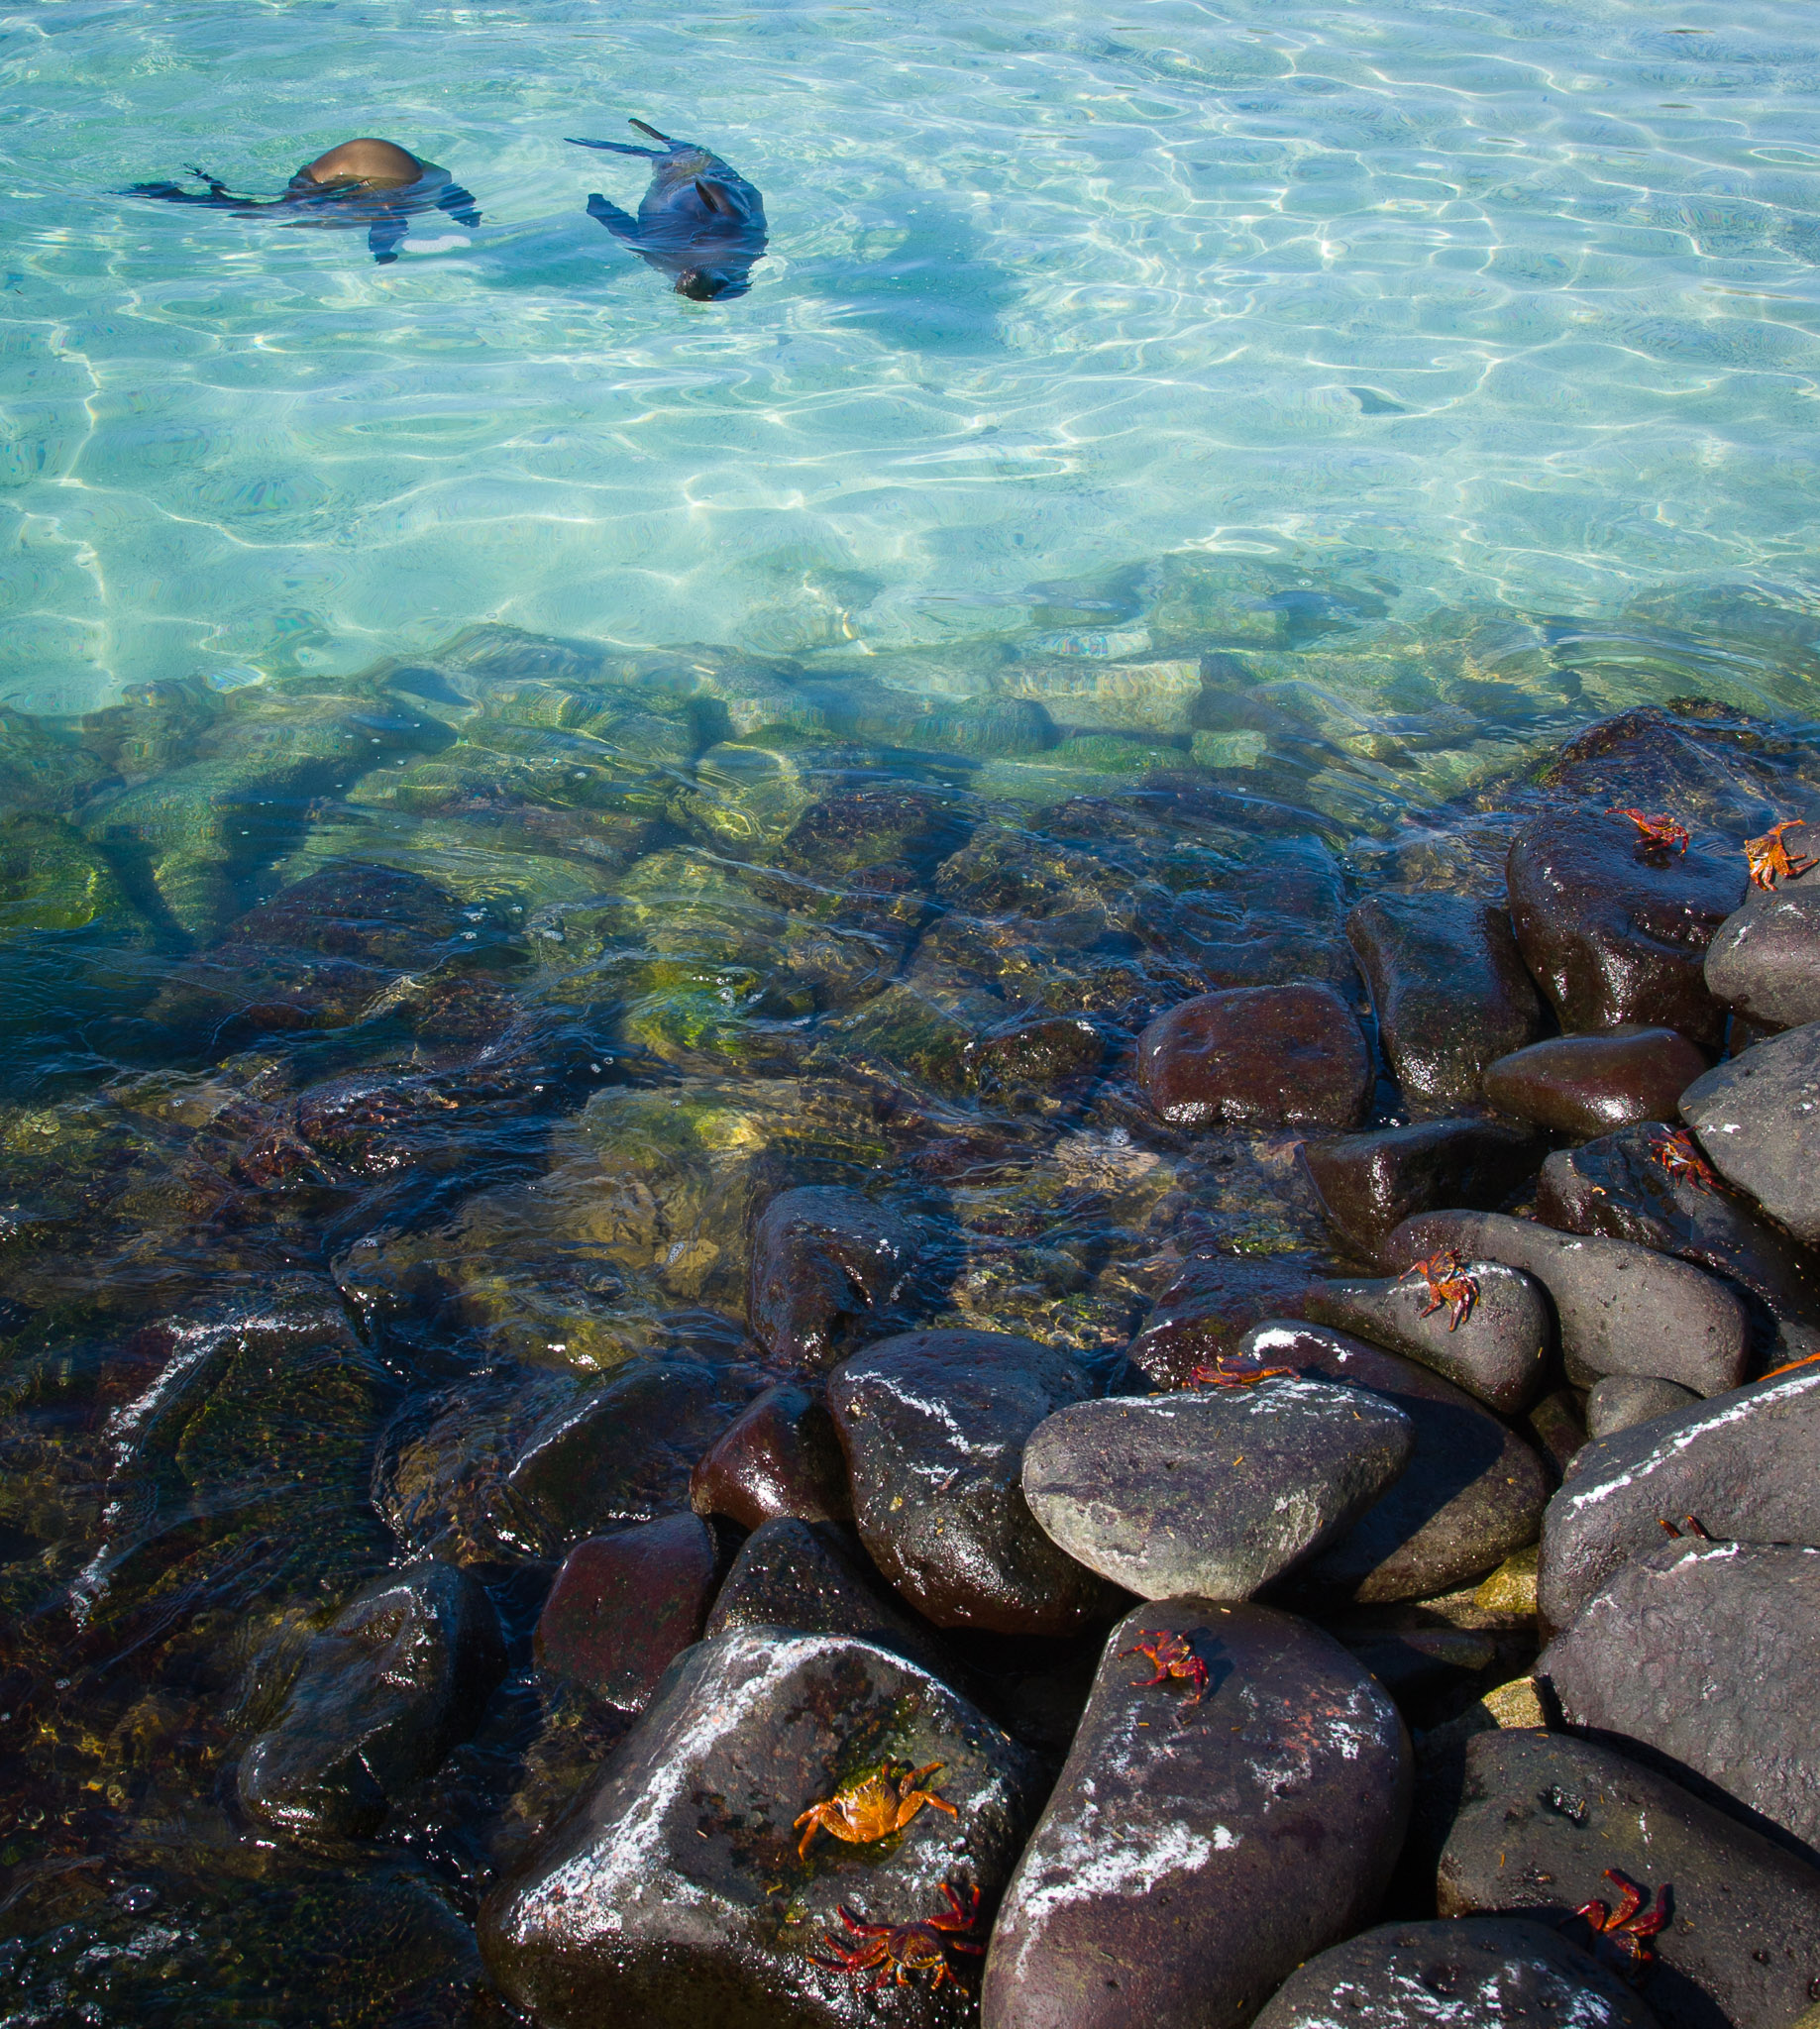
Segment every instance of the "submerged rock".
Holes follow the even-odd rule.
[[[1622,1565],[1543,1655],[1536,1673],[1550,1684],[1567,1725],[1630,1741],[1695,1779],[1698,1793],[1732,1799],[1809,1862],[1820,1862],[1820,1771],[1811,1753],[1811,1723],[1805,1700],[1766,1699],[1765,1685],[1809,1684],[1820,1669],[1820,1548],[1693,1540],[1673,1544]]]
[[[1764,1040],[1696,1080],[1681,1096],[1681,1111],[1714,1168],[1807,1245],[1820,1245],[1820,1020]]]
[[[987,1964],[981,2013],[987,2029],[1126,2029],[1135,2022],[1192,2022],[1240,2029],[1294,1966],[1369,1918],[1384,1890],[1403,1836],[1411,1785],[1408,1740],[1391,1701],[1336,1641],[1308,1623],[1264,1607],[1179,1599],[1142,1606],[1112,1631],[1067,1763],[1006,1895]],[[1147,1685],[1152,1665],[1132,1648],[1172,1636],[1205,1670],[1204,1693],[1183,1677]]]
[[[1469,898],[1444,893],[1374,895],[1349,912],[1344,927],[1371,991],[1383,1047],[1406,1103],[1423,1114],[1449,1115],[1480,1100],[1483,1074],[1490,1062],[1530,1043],[1542,1029],[1543,1008],[1514,940],[1505,908]]]
[[[1048,1414],[1091,1393],[1087,1373],[1062,1350],[1004,1335],[966,1331],[931,1331],[887,1337],[848,1359],[829,1376],[826,1394],[845,1452],[859,1534],[884,1576],[937,1627],[974,1627],[1009,1634],[1071,1635],[1112,1610],[1117,1594],[1054,1545],[1033,1519],[1019,1483],[1027,1436]]]
[[[1785,2029],[1806,2005],[1809,1983],[1820,1976],[1820,1872],[1652,1769],[1603,1747],[1557,1733],[1511,1730],[1481,1734],[1465,1746],[1465,1793],[1439,1864],[1438,1902],[1444,1917],[1523,1912],[1586,1945],[1591,1933],[1572,1914],[1588,1900],[1615,1901],[1610,1869],[1668,1902],[1673,1918],[1650,1942],[1657,1963],[1643,1982],[1651,2006],[1666,2029]]]
[[[675,1655],[699,1638],[720,1565],[719,1549],[710,1526],[694,1514],[672,1516],[581,1542],[566,1556],[538,1620],[533,1651],[540,1669],[582,1684],[611,1706],[633,1713],[642,1709]]]
[[[1138,1076],[1150,1103],[1166,1121],[1191,1125],[1350,1127],[1362,1114],[1369,1089],[1370,1063],[1358,1024],[1343,1001],[1330,987],[1302,984],[1224,991],[1185,1002],[1150,1022],[1139,1038]]]
[[[494,1607],[475,1579],[450,1564],[426,1561],[375,1581],[311,1641],[277,1723],[251,1742],[240,1761],[239,1795],[245,1811],[269,1829],[318,1838],[364,1837],[376,1830],[396,1795],[433,1768],[472,1728],[505,1668]]]
[[[1628,1560],[1660,1548],[1663,1523],[1686,1529],[1689,1517],[1716,1539],[1753,1543],[1820,1545],[1820,1362],[1655,1418],[1648,1424],[1595,1440],[1579,1453],[1572,1478],[1552,1497],[1545,1520],[1539,1597],[1543,1617],[1555,1628],[1565,1627]]]
[[[1637,831],[1628,818],[1579,809],[1534,820],[1512,842],[1507,865],[1512,920],[1525,961],[1568,1032],[1611,1029],[1626,1024],[1663,1024],[1700,1043],[1717,1044],[1723,1029],[1723,1011],[1707,990],[1702,969],[1705,948],[1744,896],[1745,875],[1741,861],[1720,861],[1701,851],[1650,856],[1639,849]]]
[[[1330,2029],[1340,2019],[1351,2029],[1447,2029],[1466,2021],[1475,2029],[1532,2029],[1536,2023],[1573,2023],[1576,2029],[1655,2029],[1657,2017],[1620,1976],[1543,1923],[1474,1916],[1456,1920],[1385,1924],[1321,1953],[1295,1972],[1256,2019],[1258,2029]]]
[[[1415,1440],[1409,1420],[1395,1405],[1363,1391],[1287,1376],[1227,1390],[1187,1391],[1156,1398],[1104,1398],[1061,1409],[1037,1427],[1023,1447],[1022,1486],[1031,1510],[1048,1535],[1077,1560],[1142,1598],[1161,1599],[1184,1593],[1218,1601],[1244,1600],[1338,1535],[1378,1498],[1407,1462]]]
[[[691,2029],[709,2021],[736,2029],[815,2029],[876,2020],[873,2006],[849,1974],[813,1962],[854,1939],[837,1913],[844,1903],[865,1920],[904,1924],[948,1913],[947,1888],[979,1917],[947,1934],[955,1943],[980,1942],[1030,1820],[1035,1772],[1025,1753],[947,1686],[898,1655],[856,1640],[771,1629],[732,1631],[691,1650],[583,1804],[486,1900],[480,1919],[482,1953],[500,1991],[550,2029],[582,2029],[604,2020]],[[900,1830],[854,1845],[819,1830],[801,1858],[799,1814],[881,1767],[926,1770],[924,1782],[951,1810],[925,1805]],[[908,1979],[892,1990],[892,2018],[911,2024],[960,2024],[967,2016],[966,1989]],[[955,1952],[953,1965],[964,1979],[975,1961]]]
[[[781,1362],[807,1367],[830,1366],[848,1346],[880,1335],[879,1320],[899,1292],[911,1268],[913,1249],[910,1230],[891,1209],[841,1187],[805,1187],[783,1192],[768,1205],[753,1234],[747,1314],[757,1340]]]
[[[1543,1137],[1520,1127],[1477,1119],[1436,1120],[1303,1144],[1302,1158],[1328,1220],[1351,1249],[1373,1263],[1383,1260],[1386,1238],[1403,1220],[1449,1205],[1497,1210],[1538,1171],[1548,1150]]]
[[[811,1521],[848,1519],[852,1511],[838,1437],[820,1388],[786,1382],[767,1388],[732,1421],[698,1461],[691,1477],[690,1497],[696,1514],[720,1514],[749,1531],[782,1516]]]
[[[1568,1135],[1587,1138],[1638,1121],[1674,1120],[1680,1093],[1707,1069],[1707,1055],[1671,1028],[1625,1026],[1597,1034],[1553,1037],[1498,1060],[1486,1070],[1484,1089],[1486,1100],[1499,1111]]]

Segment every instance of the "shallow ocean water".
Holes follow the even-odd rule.
[[[1147,1],[1107,12],[1041,4],[713,8],[57,2],[17,8],[0,26],[7,255],[0,283],[0,699],[53,712],[86,708],[145,682],[359,669],[484,621],[634,646],[688,640],[844,657],[1028,633],[1030,585],[1079,580],[1184,549],[1282,569],[1297,587],[1367,577],[1392,617],[1419,628],[1441,608],[1569,616],[1630,641],[1626,602],[1665,587],[1739,586],[1802,615],[1814,591],[1820,28],[1800,0],[1751,0],[1718,20],[1666,0],[1576,7]],[[773,241],[749,296],[720,306],[684,303],[584,214],[590,188],[630,204],[642,165],[566,147],[565,134],[629,137],[629,114],[715,148],[765,191]],[[395,136],[475,190],[482,226],[418,222],[396,267],[373,267],[355,234],[293,231],[115,195],[196,160],[240,189],[270,190],[327,144],[364,131]]]

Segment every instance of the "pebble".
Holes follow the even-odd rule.
[[[823,1186],[791,1189],[774,1197],[757,1223],[752,1238],[747,1309],[753,1335],[774,1358],[793,1366],[825,1370],[848,1348],[880,1334],[879,1320],[907,1279],[914,1259],[911,1233],[895,1212],[847,1188]]]
[[[1414,1218],[1395,1230],[1386,1246],[1394,1262],[1411,1263],[1451,1247],[1464,1256],[1486,1256],[1522,1270],[1546,1287],[1554,1307],[1566,1377],[1581,1387],[1612,1373],[1633,1373],[1673,1380],[1705,1396],[1736,1386],[1745,1372],[1751,1338],[1750,1320],[1740,1297],[1711,1275],[1624,1240],[1564,1235],[1529,1220],[1469,1211],[1446,1211]]]
[[[1766,1039],[1703,1075],[1682,1094],[1681,1111],[1713,1167],[1809,1247],[1820,1243],[1820,1020]]]
[[[1266,1365],[1284,1365],[1377,1393],[1405,1412],[1415,1430],[1415,1448],[1401,1477],[1340,1539],[1310,1560],[1290,1581],[1293,1590],[1327,1602],[1346,1600],[1369,1604],[1436,1597],[1486,1573],[1537,1537],[1551,1481],[1541,1459],[1519,1437],[1454,1386],[1415,1362],[1328,1328],[1275,1321],[1256,1328],[1240,1342],[1240,1355]]]
[[[1244,1600],[1339,1534],[1381,1495],[1409,1460],[1415,1438],[1408,1416],[1380,1396],[1321,1381],[1284,1377],[1227,1390],[1209,1388],[1150,1398],[1100,1398],[1061,1409],[1036,1428],[1024,1446],[1021,1486],[1038,1523],[1069,1555],[1143,1599],[1163,1599],[1182,1593],[1219,1601]]]
[[[1216,991],[1182,1003],[1151,1020],[1138,1040],[1138,1079],[1155,1113],[1172,1124],[1228,1127],[1355,1126],[1363,1113],[1372,1081],[1370,1061],[1359,1025],[1345,1002],[1327,985],[1294,984]]]
[[[690,1502],[698,1515],[718,1514],[751,1531],[781,1516],[812,1521],[850,1519],[852,1509],[838,1438],[820,1387],[786,1381],[764,1390],[723,1432],[695,1466],[690,1485]]]
[[[1026,1438],[1048,1415],[1093,1393],[1086,1371],[1067,1352],[1012,1336],[960,1330],[911,1333],[879,1340],[832,1372],[826,1394],[846,1455],[856,1522],[867,1550],[891,1584],[936,1627],[985,1629],[1004,1634],[1058,1635],[1075,1633],[1116,1610],[1118,1594],[1054,1545],[1031,1515],[1019,1482]]]
[[[1668,1025],[1694,1041],[1716,1046],[1723,1034],[1724,1011],[1707,990],[1701,967],[1706,944],[1744,898],[1746,875],[1742,858],[1720,860],[1700,851],[1647,857],[1638,851],[1636,830],[1628,819],[1582,808],[1545,816],[1527,824],[1510,845],[1506,868],[1513,926],[1526,964],[1569,1033],[1644,1023]]]
[[[1808,1862],[1820,1864],[1820,1764],[1812,1753],[1812,1714],[1802,1689],[1820,1676],[1820,1549],[1798,1546],[1690,1541],[1672,1544],[1623,1565],[1542,1655],[1536,1674],[1549,1683],[1567,1726],[1629,1740],[1745,1808]]]
[[[1699,1403],[1702,1398],[1675,1383],[1650,1377],[1610,1375],[1596,1383],[1588,1393],[1586,1404],[1586,1434],[1589,1439],[1602,1439]]]
[[[1591,1898],[1613,1905],[1617,1893],[1605,1870],[1613,1869],[1657,1895],[1668,1894],[1674,1919],[1657,1934],[1644,1990],[1665,2029],[1784,2029],[1807,2004],[1809,1981],[1820,1977],[1820,1872],[1668,1779],[1608,1748],[1558,1733],[1506,1731],[1482,1734],[1465,1747],[1465,1791],[1439,1865],[1437,1904],[1445,1918],[1522,1911],[1585,1944],[1590,1934],[1572,1913]]]
[[[1587,1138],[1635,1122],[1675,1121],[1680,1093],[1709,1067],[1706,1054],[1671,1027],[1623,1026],[1599,1034],[1558,1036],[1533,1044],[1490,1065],[1484,1079],[1485,1100],[1500,1112],[1576,1138]]]
[[[1820,1544],[1820,1367],[1819,1363],[1705,1401],[1699,1401],[1589,1443],[1579,1455],[1573,1475],[1552,1499],[1545,1519],[1539,1599],[1545,1620],[1564,1628],[1628,1560],[1660,1548],[1664,1522],[1683,1529],[1690,1515],[1714,1538],[1755,1543]]]
[[[1769,891],[1751,890],[1743,907],[1725,920],[1713,937],[1703,964],[1708,991],[1738,1014],[1768,1029],[1792,1027],[1820,1020],[1820,883],[1812,870]],[[1783,835],[1792,858],[1812,857],[1820,840],[1815,826],[1801,824]]]
[[[476,1579],[452,1564],[426,1560],[373,1581],[312,1638],[276,1724],[250,1742],[239,1763],[239,1796],[246,1813],[270,1830],[316,1838],[363,1838],[377,1830],[395,1796],[437,1766],[451,1748],[471,1732],[504,1671],[504,1654],[494,1607]]]
[[[810,2029],[877,2021],[872,2002],[849,1974],[812,1963],[831,1956],[826,1939],[853,1941],[838,1912],[844,1903],[864,1920],[904,1923],[946,1912],[943,1887],[980,1894],[979,1943],[1035,1812],[1035,1770],[1026,1753],[947,1685],[894,1653],[848,1638],[769,1629],[733,1631],[692,1649],[579,1806],[482,1904],[481,1950],[499,1992],[547,2029],[592,2029],[606,2021],[650,2029],[700,2029],[704,2023],[792,2024]],[[800,1858],[798,1815],[888,1761],[894,1767],[934,1768],[924,1782],[955,1814],[926,1805],[898,1832],[858,1845],[821,1832]],[[891,2020],[921,2029],[964,2022],[966,2007],[921,1979],[892,1988]]]
[[[1553,1334],[1552,1310],[1542,1286],[1523,1272],[1495,1261],[1467,1259],[1460,1270],[1477,1288],[1469,1309],[1454,1326],[1450,1304],[1428,1310],[1433,1300],[1423,1277],[1319,1283],[1302,1308],[1311,1321],[1335,1326],[1414,1358],[1504,1415],[1517,1415],[1535,1403],[1547,1384]]]
[[[1404,1834],[1411,1784],[1408,1739],[1390,1699],[1338,1642],[1308,1622],[1263,1606],[1181,1599],[1142,1606],[1112,1630],[1068,1762],[1010,1886],[995,1930],[982,1992],[983,2029],[1129,2029],[1137,2023],[1244,2025],[1295,1966],[1367,1920],[1384,1891]],[[1205,1695],[1177,1677],[1150,1686],[1147,1658],[1123,1653],[1160,1634],[1179,1638],[1207,1669]]]
[[[1403,1219],[1452,1205],[1494,1210],[1512,1198],[1538,1171],[1549,1149],[1545,1138],[1531,1130],[1476,1118],[1430,1121],[1302,1144],[1302,1158],[1326,1217],[1349,1248],[1370,1262],[1382,1264],[1387,1236]]]
[[[1481,1099],[1483,1071],[1492,1060],[1531,1042],[1542,1029],[1543,1007],[1516,946],[1506,908],[1463,896],[1428,893],[1376,895],[1352,908],[1343,925],[1371,993],[1383,1048],[1406,1104],[1418,1113],[1450,1114]]]
[[[1513,1918],[1470,1917],[1459,1921],[1392,1922],[1324,1951],[1297,1971],[1255,2019],[1260,2029],[1536,2029],[1539,2024],[1572,2024],[1574,2029],[1655,2029],[1657,2018],[1625,1981],[1549,1926]]]
[[[629,1712],[641,1711],[674,1656],[699,1638],[722,1561],[713,1530],[696,1514],[672,1516],[582,1542],[570,1551],[556,1577],[536,1626],[533,1650],[540,1670],[579,1683],[615,1708]]]

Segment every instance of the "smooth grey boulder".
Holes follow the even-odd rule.
[[[1705,1396],[1736,1386],[1745,1373],[1751,1337],[1749,1316],[1738,1295],[1702,1270],[1623,1240],[1565,1234],[1526,1219],[1453,1209],[1406,1221],[1391,1236],[1387,1246],[1395,1261],[1406,1265],[1452,1247],[1464,1256],[1484,1255],[1525,1271],[1546,1288],[1553,1304],[1567,1379],[1586,1386],[1610,1373],[1633,1373],[1673,1380]]]
[[[1820,1759],[1814,1755],[1811,1709],[1803,1690],[1820,1676],[1820,1548],[1688,1539],[1623,1565],[1545,1652],[1535,1673],[1550,1684],[1567,1725],[1637,1743],[1701,1794],[1729,1797],[1810,1863],[1820,1862]]]
[[[1762,1040],[1692,1083],[1681,1096],[1681,1112],[1716,1170],[1808,1245],[1820,1244],[1820,1020]]]
[[[1005,1896],[987,1964],[981,2004],[984,2029],[1128,2029],[1139,2022],[1240,2029],[1300,1961],[1367,1921],[1382,1894],[1402,1842],[1411,1791],[1410,1750],[1400,1717],[1380,1687],[1333,1638],[1302,1619],[1257,1605],[1176,1600],[1144,1605],[1113,1630],[1063,1772]],[[1147,1684],[1149,1660],[1124,1651],[1176,1636],[1207,1671],[1204,1696],[1185,1678]]]
[[[1039,1791],[1029,1756],[961,1696],[900,1655],[850,1638],[752,1627],[700,1643],[681,1656],[643,1718],[605,1765],[591,1793],[484,1901],[480,1926],[482,1950],[497,1988],[546,2029],[594,2029],[601,2023],[639,2024],[641,2029],[817,2029],[878,2020],[872,2002],[848,1974],[815,1965],[830,1938],[852,1940],[837,1911],[843,1902],[865,1920],[907,1921],[945,1912],[944,1885],[981,1896],[979,1919],[955,1937],[983,1944],[992,1908],[1021,1848]],[[957,1815],[926,1805],[901,1830],[861,1845],[818,1832],[802,1858],[798,1814],[882,1763],[940,1768],[925,1782]],[[922,1981],[892,1989],[892,2019],[922,2028],[967,2020],[966,1990]]]
[[[1463,1392],[1411,1360],[1329,1328],[1270,1320],[1240,1340],[1240,1356],[1264,1365],[1282,1365],[1375,1392],[1402,1409],[1413,1425],[1416,1444],[1404,1472],[1354,1524],[1286,1578],[1288,1590],[1330,1605],[1341,1599],[1372,1605],[1437,1596],[1487,1572],[1536,1540],[1552,1481],[1535,1449]]]
[[[1703,1399],[1676,1383],[1650,1377],[1611,1375],[1597,1382],[1588,1393],[1586,1404],[1586,1433],[1591,1440],[1611,1437],[1639,1425],[1696,1405]]]
[[[1469,1258],[1461,1265],[1478,1289],[1468,1313],[1454,1326],[1447,1304],[1428,1312],[1432,1299],[1425,1279],[1386,1278],[1319,1284],[1304,1306],[1310,1319],[1347,1331],[1412,1357],[1505,1415],[1514,1417],[1530,1407],[1547,1386],[1553,1334],[1552,1307],[1537,1280],[1501,1262]]]
[[[1547,1623],[1564,1629],[1625,1562],[1661,1548],[1664,1521],[1680,1528],[1691,1515],[1713,1538],[1754,1543],[1820,1545],[1820,1362],[1685,1408],[1587,1444],[1577,1456],[1573,1474],[1553,1496],[1544,1518],[1538,1603]]]
[[[1787,2029],[1807,2004],[1810,1981],[1820,1979],[1820,1871],[1659,1773],[1610,1749],[1561,1733],[1509,1729],[1480,1734],[1466,1744],[1463,1797],[1440,1860],[1436,1899],[1444,1917],[1522,1913],[1586,1942],[1586,1928],[1570,1919],[1588,1899],[1614,1900],[1606,1869],[1614,1869],[1658,1895],[1668,1892],[1674,1919],[1656,1934],[1645,1992],[1665,2029]]]
[[[1751,890],[1744,906],[1723,921],[1709,945],[1704,963],[1705,981],[1714,997],[1754,1022],[1768,1028],[1788,1028],[1820,1020],[1820,881],[1815,870],[1782,882],[1772,891]],[[1813,855],[1820,840],[1813,825],[1803,825],[1784,835],[1784,842],[1796,858]]]
[[[1064,1408],[1037,1427],[1023,1448],[1022,1487],[1031,1511],[1049,1536],[1075,1559],[1143,1599],[1189,1594],[1219,1601],[1244,1600],[1347,1528],[1401,1472],[1414,1447],[1414,1427],[1397,1405],[1365,1391],[1298,1377],[1279,1377],[1236,1388],[1193,1390],[1165,1396],[1103,1398]]]
[[[343,1608],[325,1630],[312,1638],[277,1723],[248,1744],[239,1767],[239,1797],[248,1814],[268,1828],[296,1835],[335,1838],[363,1837],[377,1829],[395,1795],[437,1766],[451,1748],[470,1733],[505,1669],[503,1648],[493,1605],[476,1579],[452,1564],[427,1560],[376,1580]]]
[[[1473,1917],[1462,1920],[1394,1923],[1377,1927],[1320,1954],[1295,1972],[1256,2019],[1257,2029],[1540,2029],[1540,2025],[1572,2025],[1572,2029],[1653,2029],[1657,2018],[1626,1982],[1554,1930],[1519,1919]]]

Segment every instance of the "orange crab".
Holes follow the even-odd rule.
[[[949,1908],[920,1921],[900,1925],[870,1922],[842,1903],[837,1912],[850,1934],[862,1942],[845,1945],[835,1933],[824,1933],[822,1941],[833,1958],[809,1954],[810,1962],[828,1970],[846,1972],[857,1980],[862,1974],[876,1970],[875,1977],[865,1983],[868,1990],[879,1989],[894,1973],[897,1984],[909,1985],[908,1974],[933,1971],[932,1991],[945,1980],[960,1985],[947,1958],[949,1951],[983,1956],[985,1947],[956,1934],[971,1930],[978,1916],[979,1890],[974,1886],[965,1902],[946,1881],[941,1886]]]
[[[1150,1679],[1134,1680],[1133,1687],[1146,1688],[1176,1677],[1191,1682],[1194,1687],[1185,1704],[1198,1704],[1210,1685],[1207,1663],[1194,1653],[1187,1639],[1179,1633],[1139,1631],[1136,1644],[1120,1653],[1121,1657],[1141,1655],[1152,1662],[1156,1673]]]
[[[1651,1150],[1651,1160],[1663,1169],[1675,1181],[1684,1181],[1697,1188],[1710,1191],[1716,1190],[1718,1181],[1715,1173],[1685,1129],[1663,1131]]]
[[[1650,1941],[1671,1920],[1671,1887],[1665,1883],[1657,1897],[1655,1909],[1642,1913],[1651,1893],[1616,1869],[1606,1869],[1603,1874],[1621,1891],[1615,1909],[1596,1897],[1581,1905],[1567,1921],[1584,1920],[1591,1930],[1594,1954],[1634,1980],[1641,1977],[1654,1962],[1654,1951]]]
[[[1665,1518],[1659,1518],[1659,1524],[1671,1540],[1679,1541],[1689,1538],[1707,1542],[1717,1542],[1695,1516],[1684,1515],[1680,1526]]]
[[[1647,859],[1667,854],[1685,855],[1689,842],[1689,832],[1679,822],[1668,816],[1654,816],[1632,807],[1610,809],[1607,813],[1628,818],[1637,828],[1639,835],[1635,845],[1638,855]]]
[[[1448,1310],[1447,1332],[1452,1333],[1469,1317],[1479,1295],[1478,1279],[1466,1272],[1457,1249],[1448,1248],[1414,1263],[1398,1280],[1405,1281],[1419,1275],[1426,1281],[1429,1300],[1419,1316],[1424,1319],[1443,1309]]]
[[[1806,820],[1795,818],[1779,822],[1760,837],[1747,840],[1744,847],[1752,884],[1762,890],[1774,890],[1779,880],[1796,878],[1820,864],[1820,859],[1806,855],[1794,858],[1782,841],[1782,834],[1788,829],[1803,825]]]
[[[1249,1386],[1272,1377],[1295,1377],[1296,1370],[1286,1366],[1265,1366],[1242,1363],[1237,1355],[1222,1353],[1214,1362],[1197,1364],[1191,1372],[1189,1385],[1228,1389]]]
[[[848,1843],[863,1844],[882,1839],[908,1825],[927,1804],[958,1818],[956,1807],[920,1785],[943,1765],[937,1762],[920,1768],[887,1761],[868,1773],[839,1786],[832,1797],[812,1803],[795,1822],[793,1830],[807,1826],[799,1844],[800,1858],[804,1858],[818,1829]]]

